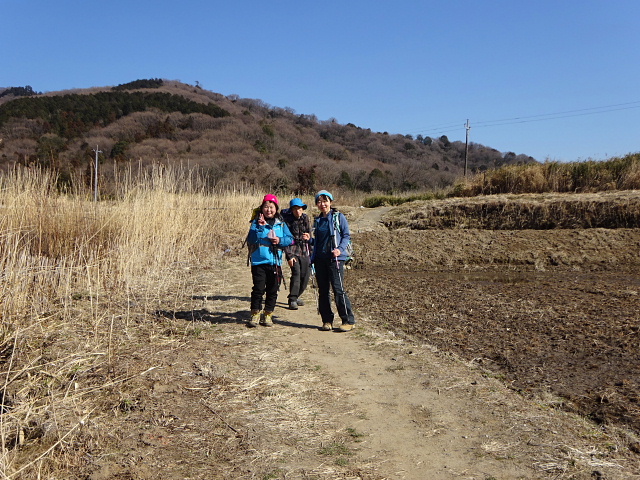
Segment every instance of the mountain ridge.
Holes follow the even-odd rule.
[[[375,132],[350,123],[340,124],[334,119],[320,120],[313,114],[298,114],[290,107],[274,107],[258,99],[242,98],[237,95],[227,96],[177,81],[148,78],[116,86],[66,90],[20,97],[9,95],[0,96],[0,167],[5,169],[17,165],[54,168],[72,178],[89,177],[96,145],[101,151],[99,162],[109,165],[132,161],[143,167],[159,163],[187,164],[201,168],[212,186],[240,182],[276,190],[312,191],[319,185],[363,191],[404,191],[448,187],[464,173],[465,144],[461,142],[450,142],[446,136],[436,138]],[[470,172],[478,172],[507,164],[536,162],[534,158],[509,152],[504,153],[472,142],[469,146],[467,162]],[[4,91],[19,88],[32,89],[28,87],[8,87]]]

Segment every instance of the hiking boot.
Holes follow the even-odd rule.
[[[252,311],[251,314],[251,319],[247,323],[247,327],[253,328],[258,326],[260,319],[261,314],[260,311]]]
[[[303,306],[305,305],[304,301],[299,298],[296,301],[297,305],[299,306]]]
[[[295,300],[290,300],[289,303],[289,309],[292,310],[297,310],[298,308],[299,303]]]
[[[323,323],[322,327],[320,327],[320,330],[323,331],[331,331],[333,327],[332,324],[333,323]]]
[[[354,325],[353,324],[343,323],[337,330],[340,332],[346,332],[351,331],[354,327]]]
[[[260,322],[261,325],[266,326],[268,327],[273,326],[273,322],[272,317],[273,312],[264,312],[264,314],[263,318]]]

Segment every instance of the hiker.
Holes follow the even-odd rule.
[[[331,306],[331,298],[330,287],[333,291],[338,313],[343,323],[335,330],[346,333],[354,328],[355,320],[350,300],[344,287],[344,265],[347,258],[347,248],[350,243],[350,232],[348,223],[345,216],[332,207],[333,197],[331,193],[325,190],[320,190],[315,196],[315,202],[320,212],[314,223],[314,231],[312,263],[314,265],[319,297],[319,310],[322,320],[321,330],[330,332],[333,328],[334,313]]]
[[[290,310],[297,310],[299,306],[304,306],[304,301],[300,298],[306,289],[309,281],[310,273],[310,252],[309,241],[311,237],[311,230],[308,216],[304,211],[307,207],[300,198],[293,198],[289,204],[289,209],[282,210],[282,216],[290,231],[295,242],[284,250],[288,264],[291,270],[291,275],[289,281],[289,286],[288,305]]]
[[[275,195],[269,194],[264,196],[259,212],[251,224],[247,239],[247,243],[252,251],[250,256],[253,285],[251,296],[251,318],[247,324],[248,327],[267,326],[273,326],[272,315],[276,305],[278,290],[283,277],[281,268],[283,248],[287,247],[292,244],[293,238],[286,224],[279,213],[279,202]],[[266,292],[263,312],[262,313],[262,302]]]

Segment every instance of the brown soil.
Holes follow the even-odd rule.
[[[586,416],[601,424],[626,426],[640,434],[640,292],[640,229],[588,229],[584,230],[530,230],[510,231],[464,230],[406,231],[362,233],[358,239],[362,246],[359,268],[352,270],[354,300],[360,310],[381,317],[393,328],[501,374],[512,388],[525,394],[549,392],[559,396],[562,407]]]
[[[192,271],[190,293],[177,295],[151,318],[159,327],[153,341],[132,337],[131,354],[116,367],[129,379],[118,392],[120,401],[91,419],[87,427],[102,432],[100,446],[90,453],[84,477],[93,480],[122,479],[481,479],[627,479],[640,477],[640,413],[638,409],[640,279],[637,272],[640,255],[640,230],[465,231],[455,230],[389,232],[381,223],[390,208],[349,210],[358,257],[356,267],[347,273],[347,286],[356,309],[358,325],[352,333],[321,332],[312,290],[305,294],[306,305],[295,312],[285,308],[282,290],[273,328],[246,329],[251,280],[243,252],[227,257],[213,269]]]
[[[359,310],[377,316],[392,328],[423,340],[443,350],[450,351],[504,376],[509,386],[523,393],[550,392],[561,397],[562,407],[588,416],[598,423],[625,425],[640,433],[640,333],[639,329],[640,295],[640,276],[631,272],[589,271],[536,271],[501,269],[484,269],[469,271],[413,271],[410,276],[404,271],[390,271],[386,268],[364,268],[352,272],[353,297]],[[394,245],[403,248],[397,240]]]

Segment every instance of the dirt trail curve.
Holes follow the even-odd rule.
[[[509,395],[495,380],[467,373],[465,366],[422,347],[410,344],[382,332],[367,331],[370,319],[360,318],[358,329],[348,334],[321,332],[317,330],[318,318],[311,306],[297,312],[279,312],[278,320],[287,323],[269,331],[257,330],[255,335],[270,335],[270,341],[277,339],[281,349],[299,351],[310,364],[319,366],[327,381],[344,391],[346,396],[330,407],[338,415],[335,420],[346,431],[352,431],[360,441],[351,445],[359,462],[374,465],[374,470],[384,478],[394,479],[501,478],[535,478],[536,474],[527,459],[508,458],[511,445],[523,441],[508,433],[511,427],[505,410],[500,413],[502,401],[495,397],[487,404],[487,399],[475,396],[477,390],[493,390]],[[491,397],[501,395],[491,391]]]
[[[357,326],[351,333],[321,332],[312,290],[304,294],[305,305],[296,311],[287,310],[285,289],[280,294],[273,327],[246,328],[251,278],[243,256],[226,257],[222,269],[193,272],[194,290],[190,305],[182,305],[161,320],[193,334],[159,352],[150,352],[145,360],[160,365],[140,385],[142,409],[129,412],[127,420],[130,430],[120,443],[131,448],[129,455],[136,467],[123,468],[123,462],[105,462],[89,477],[93,480],[117,478],[154,479],[190,478],[423,480],[428,479],[640,479],[637,459],[617,452],[615,432],[605,432],[591,423],[553,407],[556,399],[528,399],[507,388],[501,379],[472,362],[466,363],[453,355],[390,333],[384,326],[395,318],[374,318],[356,313]],[[360,209],[349,216],[355,233],[385,228],[379,222],[387,209]]]

